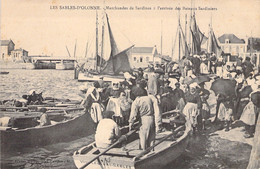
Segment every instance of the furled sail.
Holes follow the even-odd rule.
[[[201,45],[206,42],[208,38],[201,32],[196,22],[195,15],[195,13],[192,17],[191,21],[191,25],[190,29],[192,37],[191,52],[193,54],[199,54],[201,51]]]
[[[172,59],[173,61],[177,61],[181,59],[182,59],[183,56],[188,57],[190,52],[188,48],[188,46],[185,40],[185,36],[184,34],[181,26],[179,22],[179,24],[177,30],[177,31],[174,44],[172,54]],[[177,42],[178,44],[175,43]]]
[[[214,29],[210,28],[208,41],[207,46],[207,51],[208,53],[212,53],[216,54],[216,57],[219,57],[221,55],[222,51],[222,50],[218,44],[218,43],[213,30]]]

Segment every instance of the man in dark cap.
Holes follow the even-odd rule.
[[[183,90],[181,89],[180,88],[180,84],[178,81],[176,84],[175,82],[175,87],[177,87],[173,90],[173,94],[178,98],[183,98],[184,103],[185,101],[185,95]]]
[[[249,77],[251,72],[253,72],[254,65],[251,63],[251,61],[250,57],[246,57],[245,61],[242,63],[242,68],[245,79]]]
[[[108,147],[114,143],[121,135],[119,127],[116,122],[112,120],[112,115],[113,117],[114,113],[113,111],[105,111],[101,114],[103,115],[103,119],[99,121],[96,132],[95,137],[96,146],[99,148],[103,148],[104,149]]]
[[[130,92],[130,99],[135,100],[137,96],[143,95],[141,96],[147,96],[147,90],[146,92],[145,87],[143,83],[145,82],[141,81],[137,81],[136,85],[132,87],[131,91]]]
[[[141,80],[145,77],[142,76],[144,75],[143,70],[142,68],[138,68],[138,72],[136,80]]]

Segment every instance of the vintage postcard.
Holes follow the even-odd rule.
[[[254,0],[149,0],[1,0],[0,5],[0,100],[1,168],[81,168],[102,168],[113,169],[117,168],[142,169],[181,169],[206,168],[227,169],[231,168],[244,169],[253,169],[260,168],[260,144],[259,87],[260,49],[260,0]]]

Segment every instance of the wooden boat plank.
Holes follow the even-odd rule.
[[[142,152],[142,150],[136,149],[130,149],[126,151],[122,150],[122,148],[114,148],[110,150],[105,154],[116,155],[131,156],[135,157],[133,156],[135,156],[141,152]]]

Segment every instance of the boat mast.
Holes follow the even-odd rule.
[[[253,46],[253,42],[252,33],[252,29],[251,31],[251,36],[250,49],[250,55],[252,58],[252,52]]]
[[[163,27],[162,24],[163,26],[163,21],[161,19],[161,57],[162,55],[162,47],[163,43],[162,40],[163,42],[162,31]]]
[[[74,57],[76,60],[76,50],[77,42],[77,38],[76,40],[74,50]]]
[[[95,54],[96,60],[96,70],[98,70],[98,13],[96,10],[96,50]]]
[[[88,43],[87,41],[86,45],[85,58],[87,58],[88,48]]]
[[[67,47],[66,45],[66,47],[67,51],[69,55],[69,57],[71,57],[70,53]]]
[[[187,14],[185,14],[185,42],[187,42]],[[186,51],[186,50],[185,50]],[[186,53],[186,52],[185,53]]]
[[[100,70],[101,72],[101,68],[102,60],[104,56],[103,57],[104,53],[104,23],[105,25],[104,20],[105,11],[104,11],[103,10],[102,23],[102,32],[101,47],[101,56],[99,66],[100,64]],[[105,7],[104,9],[105,10]]]
[[[181,28],[180,23],[180,10],[179,12],[178,20],[178,24],[179,30],[178,28],[179,33],[178,31],[179,37],[179,52],[178,61],[180,61],[180,56],[181,58],[180,54],[181,42],[181,37],[180,26]]]
[[[191,46],[192,39],[191,28],[192,24],[191,26],[192,18],[192,0],[191,0],[191,4],[190,17],[189,28],[190,26],[189,35],[189,46],[191,53],[192,51],[192,44]]]

